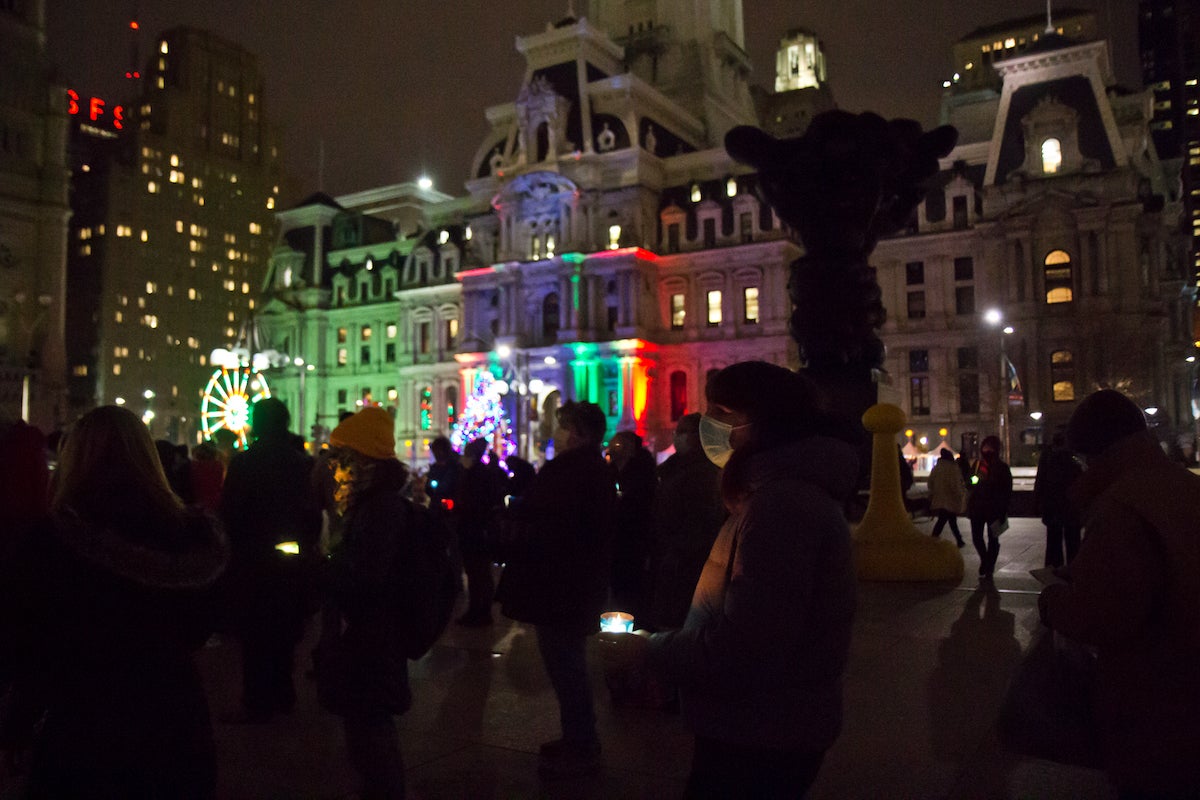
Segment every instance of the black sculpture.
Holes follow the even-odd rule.
[[[802,137],[780,140],[750,126],[735,127],[726,135],[725,148],[735,160],[757,168],[761,195],[804,246],[806,254],[791,264],[788,291],[794,306],[789,331],[798,344],[803,367],[827,393],[830,403],[850,414],[855,423],[876,398],[873,372],[882,368],[885,349],[877,333],[887,317],[874,271],[867,261],[878,240],[905,227],[938,171],[938,159],[949,154],[957,140],[957,130],[946,125],[924,133],[919,122],[907,119],[886,120],[875,114],[830,110],[816,116]]]

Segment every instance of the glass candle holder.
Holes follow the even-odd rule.
[[[618,633],[632,633],[634,624],[634,615],[625,612],[611,611],[601,614],[600,619],[600,629],[603,632]]]

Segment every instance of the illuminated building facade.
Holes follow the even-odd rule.
[[[135,99],[95,98],[74,90],[63,99],[75,122],[72,136],[73,210],[68,252],[70,276],[68,349],[72,404],[78,412],[102,403],[126,404],[146,418],[154,436],[195,443],[200,395],[212,371],[208,353],[234,344],[253,310],[274,239],[274,206],[279,184],[278,149],[265,117],[263,80],[254,57],[236,45],[203,31],[177,27],[157,37],[140,79],[140,91]]]
[[[401,456],[419,464],[485,369],[508,389],[504,400],[522,456],[538,458],[553,429],[552,407],[567,398],[597,402],[609,416],[609,431],[637,430],[655,451],[668,448],[676,419],[704,407],[704,382],[715,369],[749,358],[797,367],[796,346],[788,335],[787,267],[801,252],[755,193],[755,175],[730,160],[721,143],[731,122],[756,122],[739,56],[726,58],[727,80],[718,90],[701,81],[691,96],[675,85],[672,53],[740,48],[740,8],[698,24],[673,25],[683,9],[665,1],[636,4],[642,16],[626,18],[634,4],[594,2],[588,19],[569,18],[516,42],[527,67],[516,101],[486,110],[491,128],[474,157],[465,196],[450,198],[407,184],[335,199],[317,196],[280,215],[281,233],[267,279],[268,299],[259,320],[273,347],[303,360],[272,377],[272,387],[293,406],[306,406],[305,424],[329,425],[367,400],[394,410]],[[1039,433],[1028,414],[1041,411],[1043,428],[1063,422],[1077,401],[1098,385],[1116,385],[1178,427],[1190,409],[1184,357],[1190,353],[1189,306],[1168,220],[1175,202],[1148,143],[1149,94],[1110,95],[1106,45],[1051,39],[997,63],[997,88],[947,104],[948,121],[962,125],[963,138],[907,232],[879,243],[874,259],[890,316],[884,331],[891,382],[880,395],[908,411],[913,432],[964,450],[1008,420],[1015,460],[1027,458]],[[984,327],[981,312],[996,305],[1014,329],[1004,353],[1014,364],[1020,388],[1001,375],[1000,332]],[[406,227],[389,209],[405,208],[420,220]],[[786,36],[781,44],[784,86],[789,76]]]
[[[65,88],[53,83],[45,51],[44,0],[19,3],[0,3],[0,168],[0,419],[24,418],[48,431],[63,421],[66,411],[64,329],[65,325],[66,235],[68,221],[67,116],[61,101]]]

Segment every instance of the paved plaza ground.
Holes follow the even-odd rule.
[[[970,544],[963,550],[967,576],[958,586],[862,583],[846,682],[846,720],[843,734],[829,753],[811,796],[815,800],[936,800],[1078,798],[1113,799],[1115,795],[1098,772],[1014,756],[1003,751],[995,735],[996,714],[1011,677],[1039,630],[1036,607],[1037,585],[1027,570],[1043,565],[1044,529],[1037,519],[1016,519],[1004,537],[993,590],[977,587],[978,560]],[[453,626],[429,655],[411,666],[415,705],[399,722],[412,796],[422,800],[552,798],[678,798],[689,767],[692,739],[677,715],[612,705],[596,654],[592,651],[593,679],[606,765],[601,775],[578,781],[540,780],[536,772],[538,743],[558,736],[557,706],[537,656],[532,630],[500,618],[492,628],[466,629]],[[217,725],[221,798],[261,800],[267,798],[353,798],[355,783],[345,759],[338,720],[318,710],[311,681],[299,676],[300,703],[292,716],[262,726]],[[230,646],[216,643],[202,653],[202,667],[216,717],[237,707],[237,662]],[[307,642],[298,672],[307,661]]]

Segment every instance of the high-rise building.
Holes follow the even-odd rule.
[[[213,349],[233,347],[250,318],[274,239],[274,210],[279,188],[279,157],[275,137],[266,120],[264,83],[255,57],[235,44],[204,31],[178,27],[158,36],[142,71],[139,95],[123,104],[119,131],[112,128],[117,106],[101,101],[101,119],[82,114],[74,138],[75,182],[69,256],[71,273],[69,351],[72,401],[78,411],[99,403],[122,403],[142,413],[156,436],[195,442],[199,397],[212,371],[208,356]],[[94,101],[77,100],[91,110]]]
[[[0,3],[0,279],[0,418],[23,418],[47,430],[62,423],[66,414],[64,337],[66,266],[65,244],[68,218],[67,119],[63,91],[52,79],[45,49],[44,0],[30,0],[19,3]]]
[[[1200,4],[1193,0],[1139,0],[1139,46],[1144,84],[1153,91],[1154,119],[1150,126],[1159,157],[1169,163],[1172,173],[1178,171],[1183,202],[1182,229],[1187,237],[1195,288],[1200,289]],[[1200,329],[1195,337],[1200,340]]]

